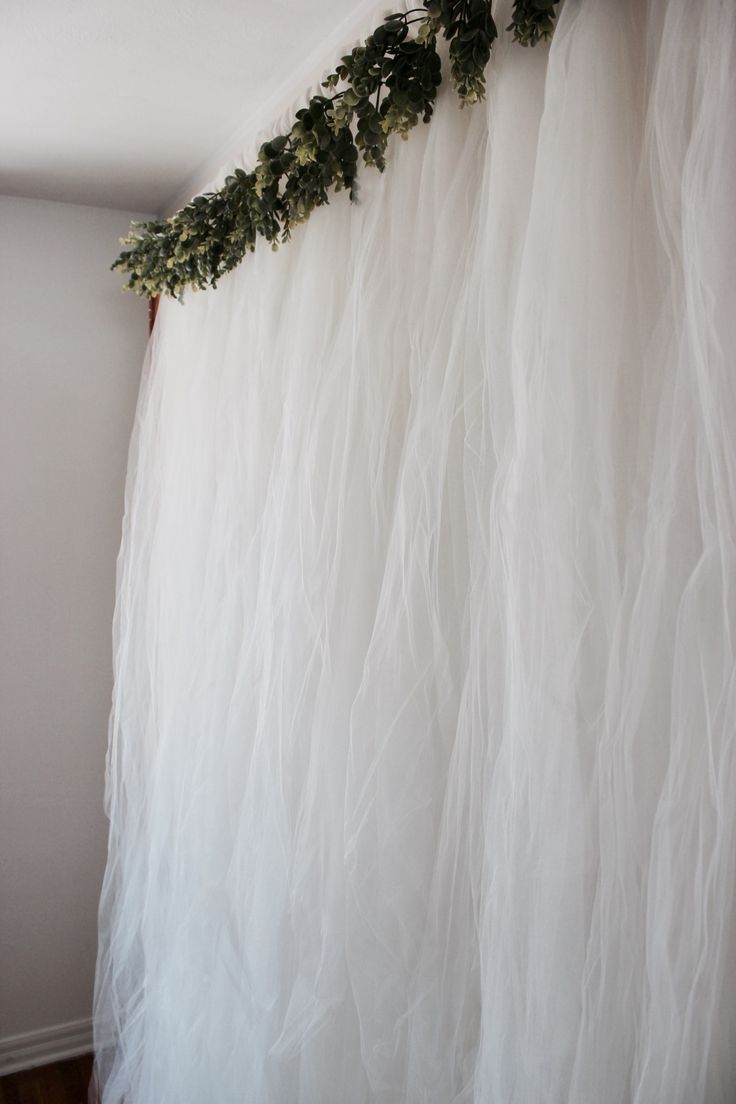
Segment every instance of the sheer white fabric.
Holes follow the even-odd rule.
[[[360,206],[339,197],[275,256],[263,247],[215,290],[162,306],[146,365],[131,455],[115,624],[115,686],[108,769],[110,853],[102,900],[96,1011],[98,1066],[105,1104],[725,1104],[736,1100],[735,713],[736,541],[736,5],[730,0],[566,0],[551,49],[522,50],[502,36],[490,67],[488,104],[461,112],[444,86],[435,121],[393,148],[385,177],[364,170]]]

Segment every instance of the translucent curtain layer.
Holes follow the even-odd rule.
[[[131,455],[115,620],[115,680],[107,790],[111,848],[103,893],[96,1001],[98,1072],[105,1104],[728,1104],[736,1098],[735,872],[736,402],[736,6],[729,0],[566,0],[551,49],[521,50],[503,36],[493,53],[487,104],[462,112],[444,89],[434,122],[395,147],[385,177],[365,170],[359,207],[339,196],[275,255],[263,248],[213,291],[162,304],[146,364]]]

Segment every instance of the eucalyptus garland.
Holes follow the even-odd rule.
[[[329,193],[344,190],[355,200],[358,162],[384,170],[389,135],[397,134],[404,140],[419,121],[430,122],[442,76],[438,38],[448,39],[451,77],[462,107],[485,98],[485,71],[498,31],[492,15],[490,0],[423,0],[422,7],[388,16],[366,41],[344,57],[322,84],[325,94],[314,95],[297,114],[289,133],[277,135],[260,147],[257,166],[250,172],[239,169],[227,177],[221,190],[198,196],[170,218],[133,224],[123,251],[111,267],[128,274],[126,286],[144,297],[164,293],[181,299],[185,290],[216,286],[218,279],[236,267],[261,236],[275,249],[290,238],[293,227],[307,220],[315,208],[329,203]],[[558,0],[515,0],[509,30],[520,45],[533,46],[552,35]]]

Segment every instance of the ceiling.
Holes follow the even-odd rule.
[[[227,147],[228,138],[301,71],[305,88],[336,53],[323,54],[329,42],[367,9],[381,6],[361,0],[110,0],[3,0],[0,50],[0,192],[140,212],[167,212],[201,165]],[[309,76],[306,65],[310,58],[319,68]]]

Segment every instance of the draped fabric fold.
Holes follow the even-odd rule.
[[[275,255],[263,248],[213,290],[161,305],[145,368],[131,452],[115,621],[115,685],[108,764],[109,862],[102,895],[96,1002],[97,1068],[104,1104],[721,1104],[736,1100],[736,751],[736,309],[736,6],[728,0],[565,0],[551,49],[522,50],[502,35],[490,64],[488,103],[462,111],[444,87],[433,122],[393,148],[385,175],[363,171],[358,206],[338,196]]]

